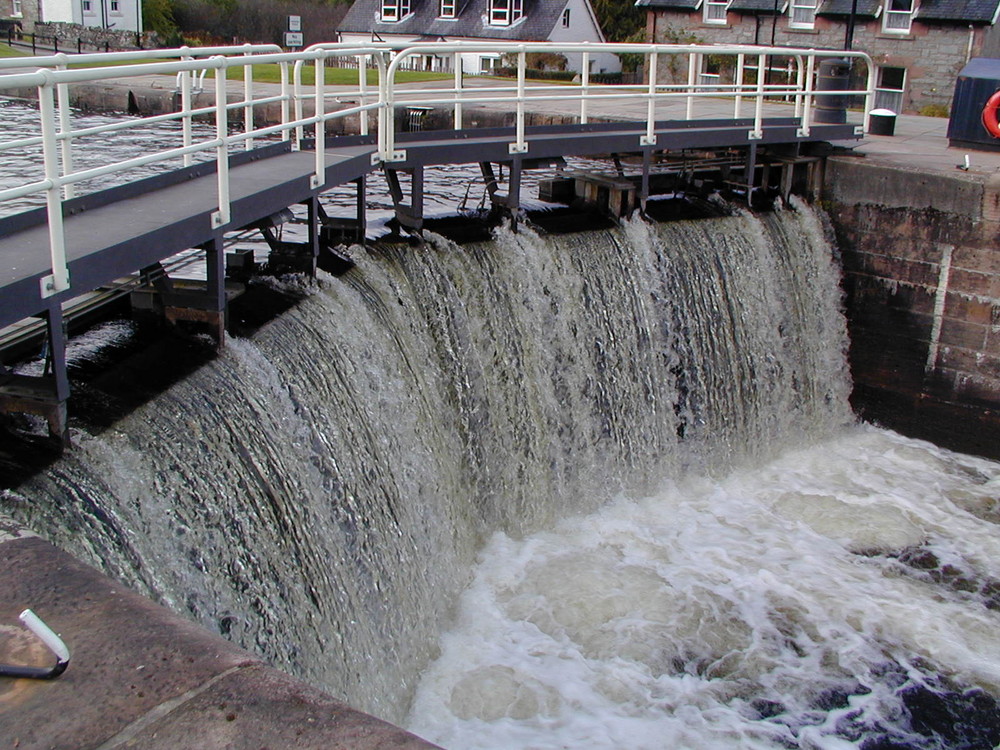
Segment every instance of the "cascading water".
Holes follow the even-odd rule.
[[[894,630],[885,618],[908,615],[903,593],[922,591],[941,606],[924,608],[979,648],[997,650],[984,631],[994,615],[975,595],[947,582],[947,564],[994,578],[990,522],[970,516],[995,488],[996,465],[943,455],[880,432],[850,426],[837,272],[818,217],[799,206],[760,217],[747,215],[556,237],[501,231],[494,242],[458,247],[438,238],[421,247],[390,245],[356,253],[358,267],[341,279],[323,278],[303,303],[107,432],[78,439],[79,449],[7,498],[6,508],[32,527],[131,584],[365,710],[401,722],[416,695],[410,722],[417,731],[456,747],[677,747],[742,742],[777,747],[864,739],[867,724],[904,727],[882,708],[923,670],[994,689],[994,666],[979,666],[957,645],[936,661],[941,634],[927,642],[913,617]],[[893,471],[904,473],[906,505],[895,503]],[[441,654],[419,687],[419,673]],[[471,567],[486,544],[478,574]]]

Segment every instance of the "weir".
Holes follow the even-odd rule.
[[[731,203],[728,216],[657,224],[634,218],[602,231],[553,236],[526,226],[500,228],[492,241],[457,245],[425,229],[422,244],[384,243],[344,250],[355,266],[340,276],[266,282],[302,302],[248,339],[230,338],[220,356],[104,432],[78,435],[76,450],[2,498],[5,512],[118,579],[351,704],[406,726],[445,747],[777,747],[853,743],[864,746],[993,747],[1000,741],[996,652],[996,465],[853,424],[836,262],[823,216],[794,198],[758,216]],[[47,716],[52,708],[36,695],[20,707]],[[136,735],[156,747],[155,720]]]
[[[221,346],[225,334],[224,235],[268,222],[296,203],[308,205],[308,240],[299,247],[278,246],[276,256],[288,266],[314,271],[325,234],[320,227],[319,194],[351,181],[358,185],[357,227],[363,225],[364,178],[376,168],[384,173],[393,198],[397,222],[407,231],[419,232],[423,225],[422,184],[425,167],[446,164],[480,164],[494,209],[516,221],[520,218],[522,170],[571,155],[634,154],[642,161],[633,199],[622,202],[622,189],[616,187],[612,209],[618,217],[650,196],[651,163],[667,151],[739,149],[743,166],[727,175],[748,200],[768,179],[758,182],[758,162],[767,150],[796,158],[816,142],[856,137],[866,125],[874,78],[865,90],[819,95],[818,61],[830,52],[713,46],[712,52],[734,65],[734,83],[720,87],[657,81],[658,60],[679,57],[700,62],[703,49],[693,45],[470,45],[465,43],[414,47],[318,45],[300,53],[279,54],[266,46],[244,48],[234,57],[216,54],[235,50],[168,50],[157,53],[165,62],[84,69],[70,69],[65,55],[6,63],[15,67],[44,66],[40,72],[3,75],[0,90],[32,94],[39,102],[39,132],[0,145],[5,152],[39,145],[43,153],[43,174],[0,192],[0,201],[44,194],[46,207],[0,220],[0,254],[12,261],[0,282],[0,328],[40,314],[45,320],[51,364],[43,378],[13,378],[0,389],[0,409],[43,413],[57,438],[66,441],[65,405],[69,394],[62,334],[64,304],[137,272],[162,279],[157,264],[190,246],[205,249],[207,282],[203,294],[177,294],[163,285],[159,304],[174,320],[203,321]],[[180,123],[182,142],[164,150],[90,168],[79,168],[83,138],[127,131],[128,122],[74,132],[69,111],[70,85],[157,74],[177,75],[177,111],[142,120]],[[583,53],[585,68],[589,53],[612,51],[643,55],[651,74],[641,87],[592,87],[586,73],[579,87],[527,85],[525,75],[528,52]],[[481,49],[513,55],[518,61],[516,84],[484,92],[464,85],[460,64],[449,88],[408,90],[396,83],[396,72],[414,55],[475,53]],[[331,108],[325,82],[325,63],[340,57],[356,61],[360,75],[351,106]],[[129,169],[179,160],[183,168],[87,195],[76,195],[78,184]],[[448,107],[453,115],[450,130],[403,133],[400,120],[414,105]],[[578,103],[576,123],[529,127],[525,109],[528,100]],[[587,106],[617,100],[640,102],[645,109],[643,119],[593,123]],[[479,105],[512,107],[512,122],[499,129],[466,127],[470,108]],[[849,95],[865,97],[860,125],[827,116],[818,105],[837,98],[846,109]],[[256,95],[252,80],[254,64],[275,66],[281,73],[281,88]],[[191,83],[203,70],[214,75],[214,104],[195,107]],[[765,70],[778,56],[792,67],[787,79],[772,83],[750,71]],[[214,137],[195,141],[192,128],[197,117],[214,117]],[[244,77],[242,96],[230,104],[226,84],[230,68]],[[356,118],[358,134],[327,140],[327,128]],[[490,178],[495,163],[507,167],[509,185],[502,194]],[[378,70],[377,94],[369,93],[366,74],[369,64]],[[683,115],[663,120],[666,105],[683,104]],[[262,123],[268,107],[281,110],[276,124]],[[233,118],[243,119],[241,132],[228,132]],[[312,68],[314,83],[307,88],[302,71]],[[369,115],[377,120],[377,133],[369,134]],[[195,157],[211,155],[213,161],[195,165]],[[399,176],[409,175],[407,196]],[[696,104],[708,102],[704,112],[696,114]],[[262,148],[260,140],[281,139]],[[120,53],[125,63],[135,55]]]

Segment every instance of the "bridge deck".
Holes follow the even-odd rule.
[[[40,279],[50,273],[47,229],[43,209],[0,220],[0,329],[16,322],[191,247],[210,241],[220,230],[211,227],[211,213],[218,208],[214,165],[209,163],[67,202],[65,220],[66,250],[72,288],[48,300],[41,296]],[[309,185],[316,161],[314,151],[291,151],[287,144],[265,147],[256,155],[235,160],[230,172],[232,220],[221,231],[233,231],[370,172],[376,147],[373,136],[353,136],[329,141],[325,155],[324,184],[317,189]],[[406,156],[392,167],[401,169],[442,164],[511,161],[509,145],[515,138],[511,130],[506,128],[400,134],[396,145]],[[527,130],[530,159],[642,151],[638,137],[646,132],[644,123],[620,123],[537,127]],[[658,123],[656,150],[748,146],[751,120],[674,121]],[[787,143],[854,138],[852,125],[816,125],[808,139],[797,136],[797,121],[790,118],[766,119],[763,138],[752,143]]]

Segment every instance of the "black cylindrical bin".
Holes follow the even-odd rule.
[[[851,68],[849,60],[839,59],[825,59],[820,62],[817,83],[817,91],[849,91],[850,72]],[[821,123],[841,124],[846,123],[847,96],[842,95],[824,95],[817,93],[816,100],[814,122]]]
[[[871,135],[876,135],[893,136],[897,113],[887,109],[875,109],[870,112],[868,133]]]

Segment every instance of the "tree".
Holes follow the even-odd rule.
[[[623,42],[633,37],[644,29],[646,13],[644,9],[635,7],[634,0],[592,0],[592,6],[603,33],[609,42]]]

